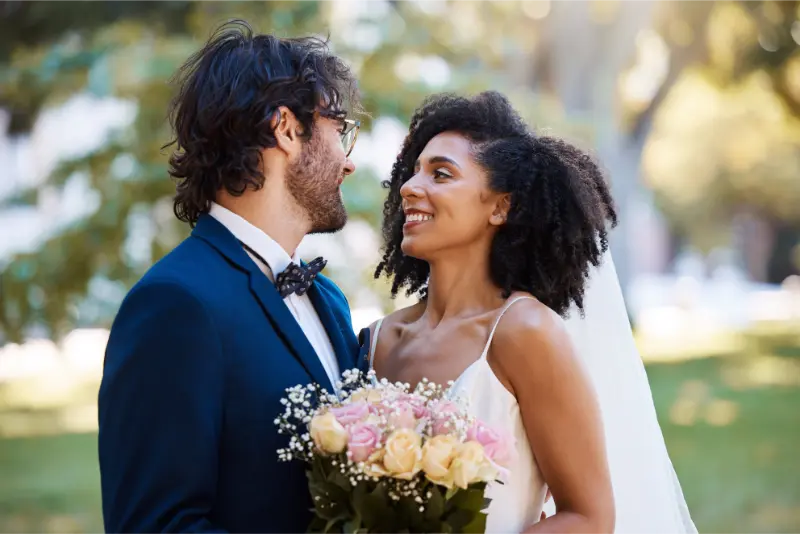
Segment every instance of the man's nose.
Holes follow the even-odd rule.
[[[345,175],[349,175],[353,173],[355,171],[356,167],[353,161],[349,158],[347,158],[345,164],[344,169],[344,173]]]

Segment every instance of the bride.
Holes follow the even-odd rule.
[[[588,156],[566,142],[533,134],[502,95],[489,91],[471,99],[448,95],[430,97],[416,112],[387,184],[390,191],[384,207],[385,254],[375,274],[391,278],[393,297],[401,290],[421,296],[418,303],[389,315],[370,327],[369,363],[380,377],[413,385],[425,378],[438,383],[453,381],[453,390],[469,400],[473,414],[515,437],[517,458],[506,484],[491,486],[486,532],[695,532],[657,423],[647,379],[633,341],[607,245],[607,227],[616,224],[616,212],[602,173]],[[542,514],[548,492],[553,498],[556,513]]]

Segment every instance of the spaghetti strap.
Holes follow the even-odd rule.
[[[498,316],[494,323],[487,340],[486,344],[480,357],[481,361],[487,357],[489,348],[490,346],[497,327],[502,317],[511,306],[519,300],[528,299],[536,300],[533,296],[522,295],[524,296],[519,296],[507,303]]]
[[[375,329],[375,331],[371,340],[370,350],[369,357],[369,370],[373,370],[373,366],[376,347],[380,329],[384,318],[378,319]]]

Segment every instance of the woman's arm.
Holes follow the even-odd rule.
[[[555,501],[557,513],[532,526],[525,532],[613,532],[615,521],[614,501],[605,449],[601,418],[593,389],[581,365],[560,317],[536,300],[525,300],[509,309],[497,329],[489,360],[498,373],[511,387],[518,401],[527,435],[535,458]]]

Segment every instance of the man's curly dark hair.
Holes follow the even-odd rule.
[[[608,246],[607,227],[617,225],[617,216],[610,192],[601,170],[588,154],[562,140],[534,134],[503,95],[496,92],[485,92],[472,98],[446,94],[430,96],[417,110],[411,121],[409,131],[391,172],[391,178],[382,184],[390,190],[383,209],[384,255],[375,272],[376,279],[383,274],[392,279],[392,297],[404,287],[407,295],[418,293],[425,298],[430,267],[427,262],[404,255],[402,249],[404,217],[400,187],[413,176],[416,160],[431,138],[443,132],[460,133],[471,141],[475,160],[486,170],[491,190],[510,194],[510,207],[507,220],[494,237],[490,253],[490,272],[493,282],[502,289],[506,298],[514,291],[529,292],[558,314],[565,317],[573,302],[583,314],[583,294],[591,265],[598,266]]]
[[[360,109],[357,83],[348,66],[339,58],[331,54],[325,41],[312,37],[288,39],[267,35],[256,35],[246,22],[237,20],[222,25],[211,37],[204,47],[188,59],[174,77],[180,88],[170,107],[170,121],[176,137],[163,148],[176,144],[176,150],[170,158],[170,175],[178,181],[173,210],[179,219],[194,225],[201,214],[207,212],[219,189],[224,188],[233,195],[241,195],[247,188],[260,189],[265,179],[261,167],[261,154],[264,149],[277,146],[271,121],[280,106],[285,106],[293,112],[303,127],[303,138],[308,140],[313,133],[315,111],[330,118],[345,118],[348,107],[352,112]]]

